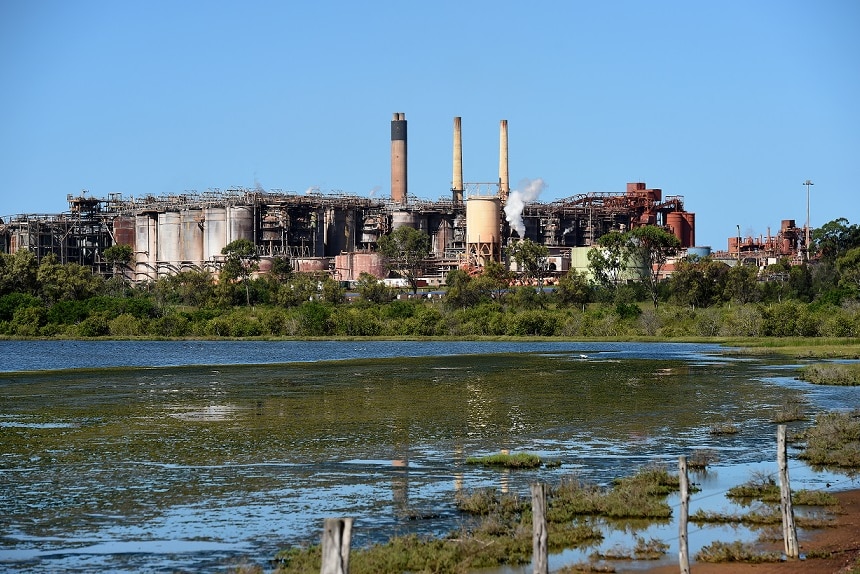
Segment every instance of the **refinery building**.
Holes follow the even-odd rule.
[[[498,180],[489,182],[464,183],[462,164],[463,142],[460,117],[454,118],[451,192],[435,202],[409,196],[407,172],[407,122],[404,113],[395,113],[391,122],[391,189],[388,198],[368,198],[345,194],[301,193],[239,188],[143,197],[68,195],[69,211],[58,215],[7,215],[0,220],[0,252],[11,253],[29,249],[40,259],[54,253],[62,263],[77,263],[106,274],[111,272],[102,255],[111,245],[131,245],[135,257],[125,275],[137,283],[188,270],[205,270],[216,273],[223,261],[222,249],[237,238],[252,241],[261,257],[260,273],[266,272],[275,258],[285,258],[296,272],[329,272],[338,281],[354,281],[363,271],[382,278],[386,268],[376,248],[378,238],[404,225],[425,231],[432,239],[432,250],[426,265],[428,282],[440,283],[449,269],[482,266],[489,260],[502,262],[506,244],[526,238],[548,247],[552,272],[567,272],[601,236],[613,230],[625,231],[638,226],[659,225],[675,235],[685,249],[695,247],[695,214],[685,210],[683,196],[668,195],[641,182],[628,183],[623,191],[584,193],[550,202],[524,201],[509,186],[507,120],[500,120]]]

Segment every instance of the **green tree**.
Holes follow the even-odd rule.
[[[860,246],[860,227],[856,224],[851,225],[846,218],[838,218],[827,223],[816,229],[812,230],[812,239],[813,247],[823,260],[833,262],[852,249]]]
[[[628,232],[629,238],[626,248],[629,254],[629,259],[636,262],[641,281],[649,292],[655,309],[657,309],[659,300],[659,285],[662,272],[668,258],[676,254],[680,246],[680,241],[672,234],[656,226],[644,226],[635,228]]]
[[[75,263],[61,264],[55,255],[49,254],[43,258],[38,267],[37,275],[43,298],[49,304],[64,300],[83,300],[98,294],[103,288],[103,282],[102,278],[93,274],[90,269]]]
[[[679,304],[694,308],[711,306],[720,302],[724,291],[729,267],[725,263],[714,261],[710,259],[684,258],[678,262],[674,271],[668,281],[669,285],[670,297]]]
[[[417,280],[424,270],[424,263],[430,252],[431,241],[426,232],[409,227],[404,226],[396,229],[393,233],[380,237],[377,243],[378,250],[384,256],[386,266],[389,272],[393,272],[402,277],[409,283],[414,294],[418,289]]]
[[[117,244],[105,249],[103,254],[105,261],[112,266],[112,273],[115,277],[119,272],[124,278],[125,274],[124,272],[128,267],[129,263],[133,261],[134,257],[133,249],[130,245],[122,244]]]
[[[630,254],[629,234],[613,231],[600,237],[597,242],[598,246],[591,248],[587,254],[589,262],[589,268],[595,281],[603,287],[611,289],[616,285],[627,266]]]
[[[524,239],[511,243],[508,247],[508,256],[515,261],[519,270],[520,275],[527,280],[535,280],[541,285],[547,270],[547,259],[549,251],[545,245],[539,244],[528,239]]]
[[[362,272],[359,277],[356,283],[356,289],[362,299],[366,301],[379,304],[391,301],[394,297],[394,293],[392,289],[387,286],[375,276],[366,272]]]
[[[568,273],[561,277],[554,291],[556,297],[560,303],[567,305],[584,305],[588,303],[592,300],[593,290],[588,280],[586,273],[582,271],[577,271],[571,268]]]
[[[215,299],[215,285],[212,275],[206,271],[188,270],[172,275],[162,277],[154,284],[153,289],[157,299],[162,306],[167,303],[201,307],[206,306]]]
[[[860,292],[860,247],[856,247],[849,250],[842,256],[837,259],[836,264],[840,276],[839,281],[839,285],[852,291],[856,298]]]
[[[237,280],[243,283],[245,290],[247,307],[251,305],[250,290],[250,276],[259,269],[259,256],[256,250],[256,246],[250,241],[244,238],[232,241],[222,249],[221,253],[227,256],[220,274],[222,283],[229,284]]]
[[[38,291],[38,263],[34,254],[27,250],[20,249],[13,255],[0,253],[0,295],[11,293],[21,293],[35,295]]]
[[[736,265],[729,270],[725,289],[725,298],[743,304],[755,301],[758,295],[757,286],[758,271],[756,267],[744,265]]]

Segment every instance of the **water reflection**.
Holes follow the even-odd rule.
[[[59,571],[77,569],[115,540],[117,553],[100,555],[99,564],[112,571],[211,569],[212,561],[245,554],[262,563],[283,546],[317,539],[320,521],[327,516],[356,516],[356,544],[384,539],[394,533],[444,534],[460,526],[462,518],[453,506],[456,492],[486,487],[525,495],[532,481],[556,482],[572,474],[604,485],[649,463],[676,464],[678,455],[711,448],[722,459],[700,482],[713,492],[748,480],[732,470],[769,461],[774,428],[770,415],[788,399],[806,402],[810,413],[826,405],[858,404],[860,389],[829,392],[794,381],[781,365],[750,359],[739,361],[714,355],[714,346],[659,346],[567,343],[507,354],[348,360],[270,365],[62,371],[0,375],[0,508],[0,561],[17,569]],[[466,464],[466,458],[504,451],[530,451],[560,462],[560,467],[524,472],[501,471]],[[738,436],[714,436],[708,427],[730,419],[741,426]],[[792,481],[813,480],[792,469]],[[184,541],[189,552],[178,556],[173,550]],[[312,349],[317,355],[333,349],[327,344]],[[159,541],[171,541],[170,550],[158,551]],[[198,555],[194,541],[211,544]],[[120,553],[139,542],[140,553]]]

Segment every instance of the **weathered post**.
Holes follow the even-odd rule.
[[[342,518],[340,519],[325,519],[322,540],[322,557],[321,574],[349,574],[349,556],[353,518]]]
[[[533,574],[548,574],[548,536],[547,529],[546,508],[547,484],[536,483],[531,485],[533,524]]]
[[[792,505],[790,484],[787,461],[786,425],[778,425],[778,457],[779,477],[781,496],[781,503],[782,521],[785,553],[788,558],[799,558],[799,549]]]
[[[679,562],[681,574],[690,574],[688,538],[688,519],[689,509],[688,505],[690,496],[689,491],[689,485],[686,456],[679,456],[679,463],[680,508],[679,525]]]

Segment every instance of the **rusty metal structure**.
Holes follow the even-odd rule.
[[[135,257],[126,276],[139,283],[187,270],[217,271],[224,259],[222,251],[232,240],[245,239],[256,245],[264,272],[277,257],[289,260],[294,270],[328,272],[342,280],[355,280],[362,271],[380,275],[384,267],[375,251],[378,238],[404,225],[425,231],[432,239],[431,274],[442,278],[447,270],[464,265],[481,265],[490,260],[501,261],[507,242],[528,239],[548,246],[560,257],[565,248],[592,246],[602,235],[614,230],[623,231],[642,225],[659,225],[676,235],[685,248],[695,245],[695,214],[685,211],[682,196],[667,196],[641,182],[628,183],[625,192],[589,192],[546,203],[526,202],[520,214],[526,233],[512,237],[511,225],[500,216],[511,192],[508,183],[508,120],[500,121],[499,180],[492,183],[464,183],[462,172],[462,141],[460,117],[454,119],[452,186],[448,198],[430,201],[407,196],[406,120],[404,113],[395,113],[391,125],[391,194],[388,199],[366,198],[339,192],[300,193],[257,189],[233,188],[125,198],[117,193],[101,198],[68,195],[69,212],[56,215],[17,215],[0,220],[0,250],[9,254],[25,248],[41,259],[52,252],[64,263],[72,262],[92,267],[96,272],[109,273],[103,250],[118,244],[131,245]]]

